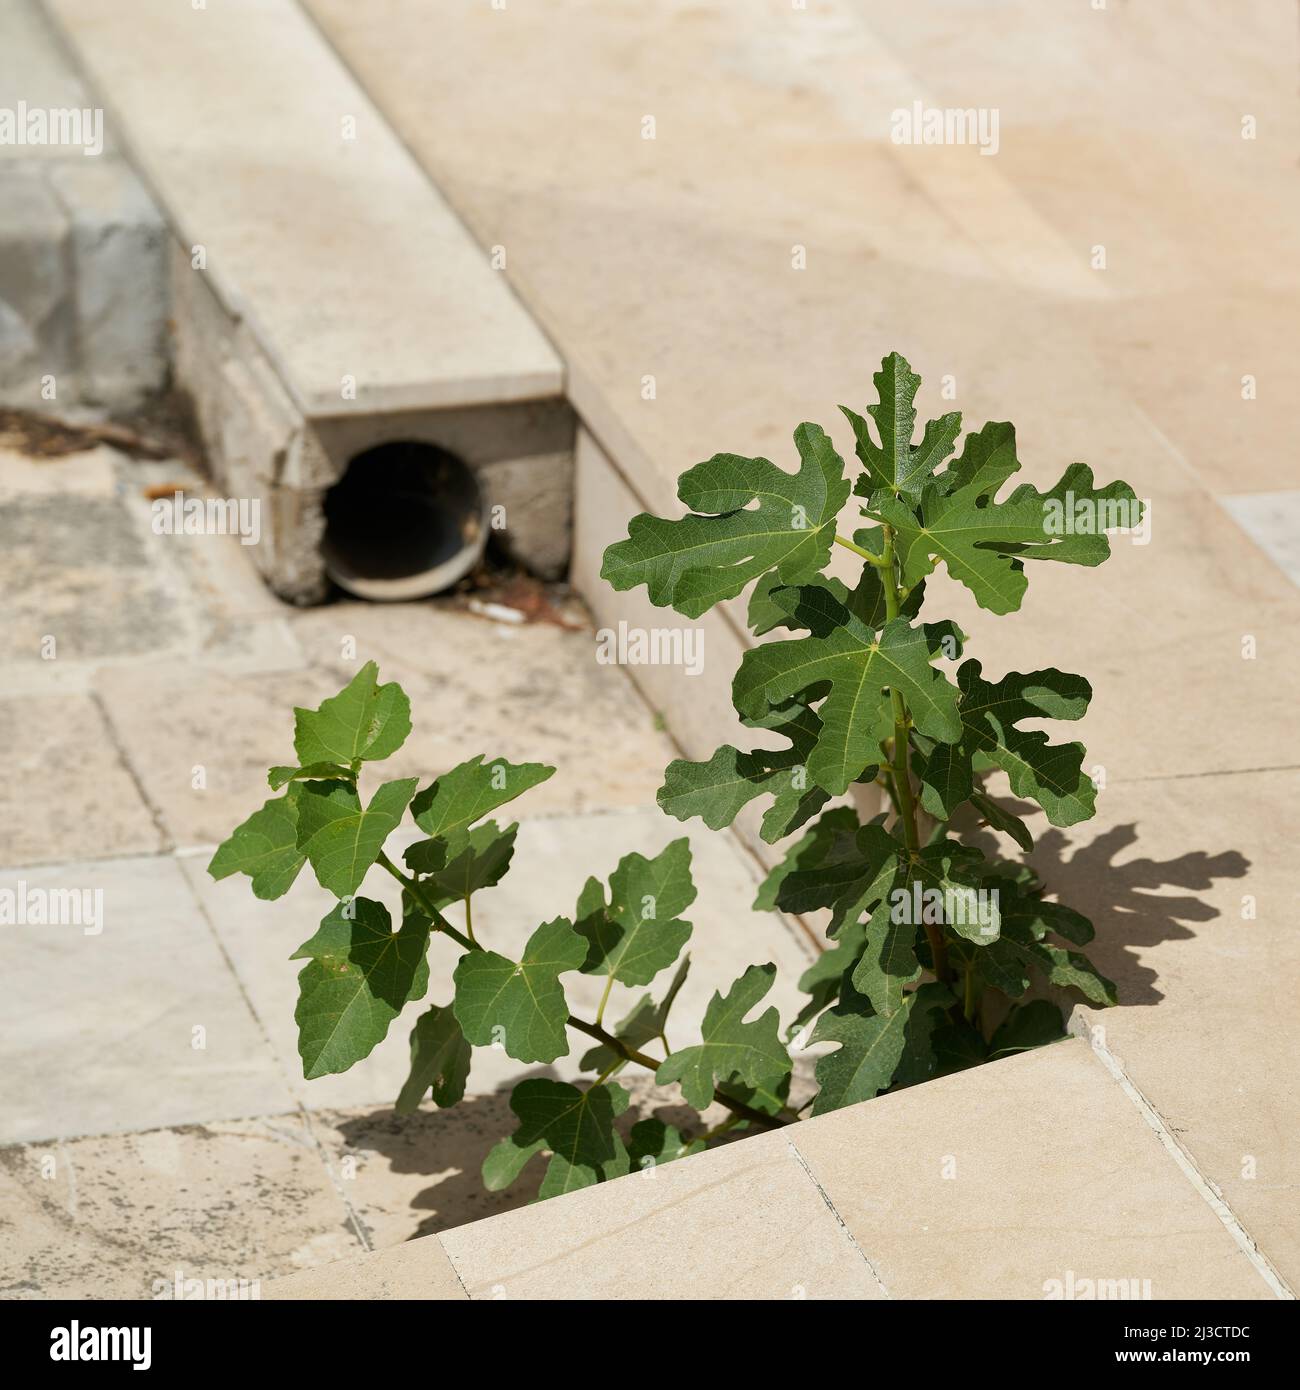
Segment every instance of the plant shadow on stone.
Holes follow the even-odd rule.
[[[1051,669],[988,675],[953,621],[920,619],[927,575],[940,563],[993,614],[1019,608],[1033,561],[1095,566],[1110,555],[1108,530],[1140,523],[1143,506],[1124,482],[1097,487],[1086,464],[1071,464],[1051,490],[1005,486],[1019,467],[1013,426],[996,421],[966,435],[959,455],[960,413],[929,421],[914,444],[919,378],[893,353],[873,378],[880,398],[865,418],[842,406],[857,441],[856,478],[818,425],[799,425],[795,474],[766,460],[721,453],[682,474],[678,492],[690,515],[671,521],[642,514],[606,553],[601,575],[618,590],[644,586],[651,601],[693,618],[749,589],[748,624],[764,641],[744,653],[731,692],[743,724],[787,747],[719,750],[705,762],[673,761],[657,798],[666,814],[723,829],[751,802],[765,803],[762,838],[790,846],[761,886],[754,907],[827,917],[828,948],[798,981],[808,1002],[784,1024],[767,1000],[777,967],[741,960],[686,1041],[674,1006],[688,969],[693,887],[689,840],[676,839],[654,858],[629,853],[604,878],[589,877],[570,913],[539,922],[516,960],[475,935],[474,902],[508,871],[518,828],[488,818],[555,771],[479,755],[431,780],[395,779],[363,793],[361,773],[399,749],[412,727],[408,698],[369,662],[337,696],[295,714],[295,763],[270,769],[271,798],[219,847],[208,869],[217,878],[244,872],[258,897],[281,897],[306,863],[338,903],[293,956],[303,960],[296,1017],[305,1077],[341,1072],[372,1052],[408,1001],[431,999],[410,1033],[410,1074],[397,1100],[398,1113],[463,1102],[476,1048],[499,1047],[525,1069],[574,1056],[587,1084],[530,1074],[514,1084],[509,1102],[516,1128],[485,1153],[482,1180],[495,1193],[539,1171],[542,1199],[674,1160],[756,1129],[771,1129],[1064,1037],[1062,1012],[1043,992],[1110,1006],[1117,993],[1084,952],[1094,933],[1087,917],[1051,897],[1029,861],[1035,838],[1013,803],[984,793],[983,774],[1005,772],[1012,794],[1040,808],[1053,827],[1069,827],[1094,815],[1096,791],[1083,769],[1084,749],[1021,723],[1083,718],[1092,692],[1085,678]],[[623,1078],[640,1071],[681,1101],[641,1118]],[[402,883],[401,922],[358,890],[374,866]],[[604,982],[591,1018],[571,1012],[563,979],[579,972]],[[439,932],[462,950],[451,977],[431,981],[426,949]],[[890,809],[864,823],[844,795],[868,784],[882,788]],[[425,836],[393,863],[383,845],[408,813]],[[808,1043],[825,1044],[810,1087],[790,1092],[795,1063]],[[853,585],[823,574],[837,545],[861,565]],[[854,493],[866,524],[845,538],[836,523]],[[977,833],[958,833],[959,816],[974,814]]]
[[[1140,826],[1132,822],[1112,826],[1088,841],[1070,840],[1059,831],[1050,829],[1037,838],[1030,862],[1053,891],[1087,909],[1097,923],[1097,934],[1090,951],[1099,968],[1116,979],[1121,1008],[1155,1005],[1164,997],[1157,987],[1155,971],[1140,963],[1137,952],[1170,941],[1190,940],[1197,935],[1196,927],[1216,921],[1222,914],[1202,897],[1218,879],[1241,879],[1247,874],[1251,863],[1239,850],[1192,851],[1169,860],[1120,856],[1141,842]],[[975,842],[989,854],[996,842],[986,833],[971,831]],[[1027,816],[1034,809],[1026,803],[1011,804],[1012,811]],[[1162,890],[1183,889],[1177,896]]]

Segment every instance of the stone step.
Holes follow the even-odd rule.
[[[113,127],[153,189],[184,248],[203,248],[209,282],[228,311],[247,322],[297,406],[308,418],[503,402],[557,395],[563,386],[560,361],[527,313],[294,0],[229,0],[199,9],[162,0],[126,0],[109,8],[90,0],[49,0],[48,7],[105,100]]]
[[[1167,1153],[1158,1135],[1084,1043],[1073,1039],[734,1143],[687,1159],[274,1282],[264,1295],[289,1298],[556,1299],[849,1299],[926,1298],[1021,1299],[1112,1297],[1268,1299],[1277,1295],[1270,1271],[1234,1234]]]
[[[429,550],[390,574],[379,538],[363,533],[355,543],[369,574],[344,554],[330,573],[357,581],[356,592],[382,597],[413,574],[438,572],[445,588],[478,559],[489,522],[506,552],[548,579],[561,573],[568,557],[573,432],[560,359],[495,267],[490,251],[479,247],[295,0],[232,0],[201,8],[164,0],[126,0],[109,10],[91,0],[49,0],[47,7],[107,112],[109,132],[134,161],[172,228],[170,294],[175,382],[190,399],[218,482],[230,498],[257,499],[266,518],[254,557],[276,593],[296,603],[315,603],[327,595],[325,494],[364,456],[363,471],[380,467],[371,449],[408,441],[425,448],[430,472],[452,468],[466,497],[446,527],[448,552],[429,542],[452,492],[431,501],[428,525],[408,521],[409,537],[386,536],[391,551]]]

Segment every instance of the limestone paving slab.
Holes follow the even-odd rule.
[[[1296,1166],[1300,1103],[1289,1080],[1300,1068],[1300,1045],[1293,1025],[1295,984],[1300,975],[1300,948],[1294,931],[1295,887],[1287,866],[1295,838],[1300,772],[1289,770],[1112,784],[1099,796],[1097,819],[1067,832],[1040,833],[1033,858],[1054,893],[1092,918],[1098,934],[1089,954],[1118,985],[1121,1007],[1098,1012],[1080,1004],[1075,1019],[1146,1099],[1286,1284],[1300,1284],[1300,1224],[1297,1220]]]
[[[519,1120],[510,1109],[506,1093],[469,1096],[450,1109],[437,1109],[428,1097],[415,1115],[397,1115],[390,1102],[381,1106],[311,1112],[311,1127],[333,1180],[347,1200],[354,1224],[375,1250],[399,1249],[406,1242],[515,1209],[534,1201],[546,1164],[536,1159],[514,1185],[504,1191],[490,1192],[482,1185],[481,1166],[491,1148],[516,1128]]]
[[[91,697],[72,693],[0,700],[0,736],[9,752],[10,773],[0,787],[0,814],[5,825],[0,837],[0,868],[154,852],[161,848],[162,834],[130,771],[114,744],[111,727]]]
[[[1159,1298],[1272,1298],[1268,1284],[1167,1153],[1154,1131],[1084,1043],[1073,1039],[822,1116],[777,1137],[793,1143],[893,1298],[1039,1299],[1064,1296],[1071,1280],[1126,1281],[1131,1296]]]
[[[0,616],[0,668],[7,694],[91,690],[98,672],[152,662],[168,663],[200,684],[208,672],[274,671],[303,665],[281,605],[257,582],[244,545],[232,534],[173,534],[155,526],[155,503],[181,493],[188,498],[211,493],[193,466],[179,459],[137,460],[104,446],[48,459],[30,457],[11,447],[0,448],[0,574],[8,600]]]
[[[338,603],[292,616],[294,634],[307,659],[340,687],[366,659],[377,660],[383,679],[400,681],[411,698],[413,730],[405,745],[384,765],[395,770],[389,775],[429,777],[481,752],[515,761],[540,761],[556,767],[554,776],[529,792],[517,809],[523,815],[592,811],[652,805],[665,767],[678,754],[623,667],[598,662],[596,636],[581,605],[567,605],[562,615],[574,628],[543,622],[518,625],[496,622],[461,609],[452,601],[390,605]]]
[[[1101,469],[1114,458],[1158,476],[1143,491],[1184,486],[1193,474],[1133,403],[1128,374],[1110,368],[1106,313],[1116,294],[1087,264],[1097,229],[1063,231],[1039,213],[1031,190],[1008,179],[1002,161],[972,149],[893,144],[891,112],[928,96],[921,66],[899,57],[860,6],[756,7],[737,0],[660,4],[651,15],[598,3],[537,5],[513,12],[437,11],[412,0],[382,0],[363,14],[340,0],[310,0],[309,8],[483,244],[511,247],[507,274],[565,355],[574,404],[645,503],[658,512],[672,506],[677,473],[720,448],[790,460],[792,427],[804,418],[832,423],[834,401],[862,404],[879,357],[895,346],[972,421],[1012,416],[1023,429],[1029,470],[1081,457]],[[1014,43],[1014,53],[1035,69],[1060,60],[1060,48]],[[1015,101],[1014,84],[985,93],[988,103]]]
[[[672,840],[689,833],[694,858],[692,872],[700,896],[686,915],[695,928],[688,944],[692,969],[679,997],[670,1034],[678,1047],[694,1038],[712,992],[726,989],[749,964],[773,961],[779,974],[769,998],[788,1022],[801,1005],[794,983],[811,959],[811,946],[795,927],[777,915],[750,911],[758,879],[753,861],[732,838],[685,827],[656,811],[521,819],[514,860],[503,882],[475,897],[474,921],[477,938],[506,954],[518,954],[539,923],[571,913],[588,875],[608,876],[626,852],[656,853]],[[425,1007],[450,1002],[452,972],[461,951],[444,936],[434,935],[429,950],[431,984],[426,1000],[409,1003],[376,1051],[343,1074],[303,1080],[294,1017],[300,964],[288,959],[335,902],[305,870],[288,894],[274,902],[257,901],[239,876],[214,883],[206,874],[206,849],[179,860],[288,1076],[296,1098],[316,1110],[394,1101],[408,1073],[410,1028]],[[581,1074],[576,1065],[588,1044],[574,1033],[571,1052],[548,1069],[522,1065],[497,1048],[476,1049],[469,1082],[470,1094],[490,1094],[526,1075],[549,1074],[568,1080]],[[574,1012],[593,1017],[603,991],[603,978],[575,973],[564,976],[565,993]],[[374,868],[359,892],[385,903],[396,918],[401,889],[389,876]],[[642,991],[615,986],[607,1017],[621,1019]],[[400,863],[400,848],[422,834],[412,826],[392,838],[389,853]],[[448,919],[459,923],[462,912],[452,907]]]
[[[240,674],[167,661],[102,669],[94,677],[97,696],[172,844],[185,848],[219,843],[272,794],[267,783],[268,767],[293,762],[293,709],[296,704],[313,708],[340,688],[340,684],[308,670]]]
[[[11,995],[0,1022],[0,1053],[5,1057],[6,1099],[0,1114],[0,1143],[125,1131],[286,1111],[294,1104],[279,1065],[174,860],[157,856],[52,865],[0,873],[0,889],[27,903],[35,893],[64,924],[22,923],[0,926],[0,961]],[[53,895],[88,890],[79,925]]]
[[[1249,0],[1228,14],[1213,4],[1164,0],[1127,9],[1037,6],[1032,0],[1003,0],[994,26],[973,13],[929,5],[888,10],[856,1],[857,15],[919,79],[928,106],[996,106],[1000,120],[998,156],[974,161],[995,168],[1062,240],[1086,253],[1099,241],[1107,247],[1106,302],[1076,325],[1096,340],[1124,392],[1159,424],[1202,482],[1216,489],[1262,490],[1289,484],[1289,391],[1277,388],[1296,377],[1297,263],[1284,231],[1295,219],[1296,188],[1287,176],[1296,106],[1292,72],[1297,39],[1288,14],[1265,0]],[[922,168],[943,148],[899,147],[899,156]],[[1108,73],[1106,102],[1095,101],[1098,72]],[[1212,73],[1215,80],[1187,80],[1187,73]]]
[[[1300,491],[1288,490],[1221,496],[1218,500],[1243,530],[1296,585],[1300,586]]]
[[[303,412],[310,416],[458,405],[559,394],[562,368],[546,341],[317,31],[292,0],[239,0],[197,10],[160,0],[130,0],[111,15],[87,0],[52,0],[48,8],[115,116],[114,129],[148,180],[184,246],[204,245],[213,282],[230,313],[249,321]]]
[[[440,1239],[471,1299],[589,1300],[659,1299],[882,1299],[887,1295],[868,1260],[828,1204],[797,1155],[780,1135],[746,1140],[441,1234]]]
[[[285,1300],[464,1300],[468,1297],[436,1235],[397,1247],[391,1251],[373,1252],[350,1260],[305,1271],[272,1281],[261,1294],[263,1298]]]
[[[406,0],[385,0],[363,16],[339,0],[310,0],[310,8],[482,241],[513,246],[509,274],[568,357],[574,402],[629,494],[616,519],[640,506],[676,515],[676,475],[719,448],[791,462],[793,423],[818,419],[845,445],[831,402],[862,403],[881,353],[900,346],[926,379],[928,407],[961,407],[969,424],[1009,416],[1017,422],[1025,478],[1040,484],[1077,458],[1105,477],[1124,476],[1156,504],[1151,546],[1116,543],[1116,558],[1093,574],[1037,565],[1026,610],[998,625],[998,641],[1031,662],[1038,642],[1079,637],[1076,665],[1097,681],[1098,708],[1131,712],[1140,700],[1157,706],[1150,731],[1101,749],[1099,760],[1134,777],[1275,764],[1269,724],[1286,713],[1283,682],[1265,682],[1253,716],[1223,738],[1227,712],[1210,679],[1240,644],[1242,622],[1281,637],[1297,619],[1294,595],[1278,592],[1268,567],[1242,553],[1206,494],[1188,392],[1202,377],[1154,354],[1160,323],[1148,323],[1117,364],[1108,316],[1133,293],[1158,249],[1125,263],[1122,282],[1079,273],[1102,230],[1085,226],[1071,187],[1053,188],[1040,212],[1027,168],[968,149],[893,144],[891,109],[929,96],[911,20],[877,24],[861,5],[762,11],[730,1],[658,6],[653,17],[596,4],[449,15]],[[986,95],[1019,131],[1036,123],[1035,94],[1065,57],[1049,35],[1077,27],[1132,72],[1160,62],[1147,23],[1093,14],[1056,22],[1016,6],[1010,46]],[[1183,115],[1199,130],[1214,123],[1181,93],[1167,111],[1143,98],[1125,105],[1089,183],[1103,185],[1145,120],[1157,129],[1143,162],[1178,144],[1177,166],[1188,161]],[[634,596],[597,596],[600,547],[617,521],[597,510],[597,525],[578,523],[578,576],[602,616],[643,620]],[[1218,244],[1197,218],[1168,219],[1180,228],[1179,284],[1215,260]],[[1241,273],[1261,303],[1276,236],[1256,217],[1246,229],[1260,265]],[[1233,56],[1234,73],[1253,73],[1274,49],[1258,13]],[[1147,214],[1164,219],[1165,186],[1153,182],[1118,226],[1128,248]],[[1252,468],[1284,477],[1286,451],[1253,434]],[[1057,168],[1095,121],[1093,107],[1053,148]],[[1214,136],[1214,169],[1228,171],[1247,142]],[[671,672],[634,671],[665,709]],[[1201,52],[1207,34],[1181,18],[1173,39]],[[1256,183],[1255,207],[1270,199],[1258,169],[1233,176]],[[1164,668],[1175,650],[1192,670],[1173,682]],[[1077,94],[1083,74],[1068,65],[1060,84]],[[1263,348],[1259,354],[1275,373],[1290,359]],[[541,127],[554,135],[542,148],[522,136]],[[1212,107],[1235,110],[1231,82]],[[466,76],[487,71],[499,80],[492,90]],[[1219,415],[1248,407],[1234,390]],[[941,64],[938,82],[955,87],[959,74]],[[654,140],[642,138],[645,113],[655,116]],[[1134,403],[1137,377],[1156,393]],[[1204,203],[1204,191],[1190,190],[1180,206]],[[795,249],[807,251],[806,270],[792,268]],[[1190,736],[1208,717],[1214,737]],[[689,746],[691,722],[672,726]],[[1260,154],[1276,164],[1276,138]],[[1081,616],[1064,631],[1060,611]],[[942,21],[916,19],[917,34]],[[1277,109],[1278,77],[1266,89]]]
[[[364,1249],[303,1121],[291,1115],[243,1121],[222,1121],[139,1133],[0,1148],[0,1297],[9,1298],[133,1299],[266,1296],[270,1280],[361,1253]]]
[[[134,658],[186,644],[196,624],[192,606],[156,563],[150,541],[147,508],[142,516],[130,507],[116,485],[110,495],[97,490],[9,492],[0,508],[0,554],[7,601],[0,619],[0,644],[9,691],[74,682],[77,673],[102,662]],[[51,474],[63,471],[58,463],[47,465]]]
[[[302,665],[281,670],[232,669],[209,649],[202,662],[156,662],[101,668],[93,676],[94,689],[172,843],[185,847],[219,843],[268,796],[267,768],[293,761],[293,707],[313,708],[347,683],[366,660],[377,660],[382,681],[399,680],[411,700],[413,729],[402,749],[368,775],[385,779],[417,775],[423,782],[476,754],[552,764],[557,772],[520,802],[519,813],[583,811],[652,804],[665,767],[677,752],[621,668],[596,663],[593,633],[543,624],[516,627],[498,624],[436,602],[387,606],[342,603],[285,619],[285,659]],[[236,611],[225,619],[232,634],[249,631],[250,622]]]
[[[440,1239],[470,1297],[495,1299],[776,1298],[1077,1298],[1086,1286],[1116,1297],[1252,1299],[1273,1297],[1273,1290],[1197,1189],[1170,1158],[1157,1133],[1084,1042],[1072,1040],[823,1116],[559,1198],[444,1231]]]

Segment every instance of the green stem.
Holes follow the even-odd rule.
[[[606,1045],[627,1060],[654,1071],[658,1070],[659,1062],[625,1043],[602,1027],[570,1015],[567,1021],[569,1026]],[[720,1092],[715,1087],[714,1100],[730,1111],[739,1119],[744,1119],[771,1129],[791,1122],[757,1110]]]
[[[472,918],[471,894],[467,893],[464,898],[465,918],[466,933],[470,941],[476,946],[478,945],[473,929]]]
[[[435,928],[454,939],[467,950],[482,949],[478,944],[467,937],[451,925],[439,910],[425,895],[422,887],[417,880],[403,873],[382,850],[376,862],[398,880],[415,901],[431,919]]]
[[[910,716],[901,692],[891,689],[894,724],[892,775],[904,841],[910,857],[915,861],[920,851],[915,802],[910,778]],[[899,592],[895,574],[894,534],[891,526],[884,528],[883,556],[890,567],[883,579],[887,621],[897,618],[900,612]],[[947,983],[949,978],[945,944],[941,926],[926,921],[924,927],[930,947],[935,976],[940,982]]]
[[[595,1021],[598,1026],[602,1024],[604,1011],[610,996],[614,978],[612,970],[607,976],[606,984],[597,1008]]]
[[[616,1056],[615,1061],[602,1071],[592,1084],[593,1088],[602,1084],[614,1073],[627,1064],[627,1060]]]
[[[890,564],[882,556],[878,556],[853,542],[837,534],[834,538],[835,543],[849,550],[877,568],[884,569]]]
[[[721,1123],[709,1129],[702,1134],[694,1137],[690,1142],[702,1142],[707,1143],[731,1130],[739,1121],[739,1116],[732,1115]]]

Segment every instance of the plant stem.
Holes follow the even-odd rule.
[[[726,1133],[738,1123],[739,1117],[732,1115],[727,1119],[690,1140],[689,1142],[707,1142]]]
[[[877,568],[886,569],[889,563],[882,556],[877,556],[868,550],[837,534],[834,538],[835,543],[849,550]]]
[[[904,842],[912,860],[916,861],[920,850],[915,804],[910,775],[910,718],[903,695],[897,689],[891,689],[894,723],[892,774]],[[883,579],[887,621],[898,617],[900,608],[899,593],[895,575],[894,535],[891,527],[884,528],[883,555],[890,567]],[[937,924],[925,922],[924,927],[930,947],[935,976],[942,983],[948,983],[949,974],[942,928]]]
[[[466,933],[470,941],[476,946],[478,945],[473,929],[472,919],[471,894],[467,893],[464,898],[465,918]]]
[[[603,1043],[627,1060],[656,1072],[660,1063],[653,1058],[629,1046],[602,1027],[570,1015],[567,1021],[569,1026]],[[714,1100],[729,1110],[739,1119],[745,1119],[769,1128],[779,1127],[790,1122],[775,1115],[766,1114],[728,1096],[715,1088]]]
[[[401,883],[406,890],[431,919],[435,928],[443,932],[455,940],[466,949],[482,949],[479,945],[454,928],[425,895],[422,886],[413,878],[403,873],[382,850],[376,861]]]
[[[431,919],[436,929],[442,931],[468,950],[484,949],[453,927],[425,895],[422,887],[415,878],[403,873],[382,850],[376,862],[397,879]],[[631,1047],[603,1028],[598,1021],[593,1024],[569,1014],[567,1025],[606,1045],[625,1061],[633,1062],[654,1072],[658,1070],[659,1061]],[[728,1096],[715,1087],[714,1100],[738,1117],[771,1129],[791,1122],[774,1115],[768,1115]],[[612,981],[612,974],[607,984],[606,996]]]
[[[609,998],[614,980],[613,972],[611,971],[607,976],[606,984],[597,1008],[595,1020],[597,1025],[601,1025],[603,1021],[603,1014]]]

